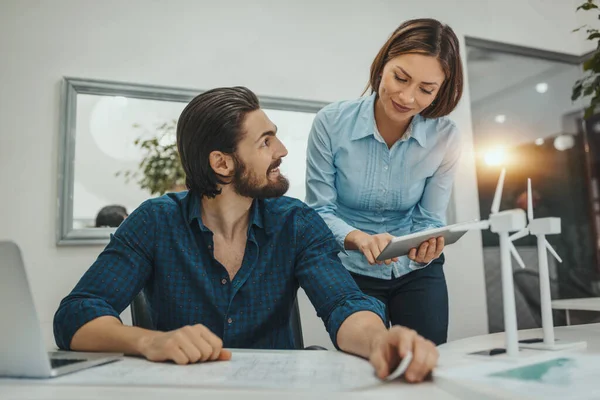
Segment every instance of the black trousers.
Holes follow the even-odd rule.
[[[447,342],[448,318],[448,292],[443,267],[445,259],[443,254],[426,267],[409,273],[399,278],[394,278],[390,280],[379,279],[351,273],[355,281],[363,292],[382,301],[386,306],[388,318],[392,325],[402,325],[414,330],[422,336],[438,345]],[[376,264],[373,268],[377,268]]]

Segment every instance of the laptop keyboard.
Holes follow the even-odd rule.
[[[74,359],[63,358],[59,359],[50,359],[52,369],[57,368],[72,364],[87,361],[84,359]]]

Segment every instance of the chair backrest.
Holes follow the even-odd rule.
[[[294,345],[296,349],[304,349],[304,345],[303,338],[301,321],[299,307],[297,298],[296,298],[293,305],[291,314],[290,319],[291,326],[292,326]]]
[[[133,325],[139,327],[151,330],[155,330],[156,328],[154,320],[152,313],[150,304],[144,290],[142,290],[133,300],[130,306],[131,312],[132,321]]]
[[[144,290],[142,290],[134,299],[130,305],[132,321],[133,325],[146,329],[155,330],[156,328],[150,304]],[[296,298],[293,305],[290,319],[290,323],[292,327],[294,345],[296,349],[303,349],[304,347],[299,307],[297,298]]]

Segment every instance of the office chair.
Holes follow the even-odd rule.
[[[156,326],[153,320],[150,305],[144,290],[141,290],[137,296],[135,297],[130,305],[130,308],[133,326],[141,327],[142,328],[152,330],[156,330]]]
[[[132,321],[133,325],[146,329],[155,330],[156,326],[154,322],[149,302],[143,289],[134,299],[130,305]],[[295,348],[297,349],[312,350],[327,350],[326,348],[314,345],[306,347],[304,347],[301,322],[299,308],[297,299],[296,299],[293,306],[290,321],[294,335],[293,339]]]

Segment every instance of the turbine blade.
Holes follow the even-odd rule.
[[[546,238],[545,241],[545,246],[552,255],[556,258],[559,263],[562,263],[562,259],[552,247]]]
[[[526,228],[524,229],[522,229],[522,230],[515,233],[508,238],[512,241],[514,241],[520,239],[528,235],[529,233],[528,229]]]
[[[485,220],[481,221],[476,221],[478,222],[460,224],[450,229],[451,232],[459,232],[478,229],[479,230],[484,230],[489,228],[489,221]]]
[[[499,212],[502,194],[504,182],[505,178],[506,170],[507,169],[503,168],[500,175],[496,189],[491,209],[491,214],[494,214]]]
[[[530,223],[533,221],[534,217],[533,205],[532,198],[532,191],[531,180],[532,179],[528,178],[528,183],[527,204],[527,209],[528,223]]]
[[[519,265],[522,269],[525,269],[525,265],[523,261],[512,242],[510,242],[509,245],[510,251],[512,255],[515,259]]]

